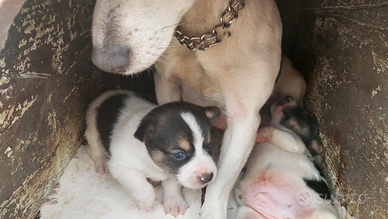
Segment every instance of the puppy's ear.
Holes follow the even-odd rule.
[[[137,130],[133,136],[142,142],[147,142],[147,141],[152,135],[154,131],[154,124],[150,121],[145,121],[143,120],[140,124]]]
[[[208,118],[209,119],[213,119],[219,116],[221,113],[219,108],[214,106],[209,106],[211,107],[203,107],[204,110],[206,115]]]
[[[310,151],[313,155],[321,155],[325,150],[325,149],[321,141],[319,140],[321,139],[314,139],[310,145],[309,147]]]

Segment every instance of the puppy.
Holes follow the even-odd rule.
[[[331,201],[331,195],[327,184],[318,166],[315,162],[306,146],[311,145],[318,144],[318,122],[314,115],[305,108],[297,105],[297,103],[292,97],[288,96],[277,102],[272,105],[271,110],[272,121],[270,126],[259,129],[258,135],[258,139],[261,143],[256,144],[250,156],[246,165],[247,169],[242,179],[237,185],[234,191],[237,202],[241,205],[238,212],[238,219],[256,218],[263,219],[275,218],[306,219],[338,219],[339,215]]]
[[[90,154],[95,164],[96,172],[101,174],[108,173],[108,168],[111,173],[132,196],[138,208],[146,210],[151,209],[155,200],[155,195],[152,185],[147,182],[147,178],[156,181],[162,181],[164,196],[163,201],[165,212],[174,216],[184,214],[188,206],[181,194],[181,186],[197,189],[205,186],[212,182],[216,176],[217,172],[216,166],[211,156],[212,142],[210,119],[217,117],[220,113],[218,107],[202,107],[184,102],[175,102],[159,106],[151,103],[139,97],[133,92],[120,90],[106,92],[92,102],[87,112],[87,127],[85,135],[90,147]]]
[[[269,126],[272,120],[270,110],[273,105],[280,100],[287,97],[291,97],[295,103],[303,108],[304,104],[304,95],[305,97],[307,87],[306,82],[302,74],[297,70],[293,66],[291,61],[288,57],[284,56],[282,57],[281,68],[280,73],[277,79],[272,95],[263,107],[260,112],[261,116],[263,120],[261,124],[260,123],[260,128],[264,127]],[[324,151],[324,147],[321,142],[317,132],[316,133],[316,138],[313,144],[306,143],[309,150],[312,155],[321,155]],[[317,156],[316,158],[321,159]]]
[[[259,111],[271,94],[280,67],[282,27],[278,9],[274,0],[247,1],[241,0],[220,0],[216,1],[200,0],[97,0],[94,12],[92,29],[93,43],[92,61],[98,67],[108,72],[131,74],[147,69],[155,62],[156,73],[154,75],[157,100],[159,104],[182,100],[204,106],[217,106],[221,108],[227,123],[218,165],[218,177],[208,186],[201,214],[201,219],[225,219],[229,194],[253,147],[260,122]]]
[[[270,97],[260,111],[260,113],[262,120],[259,128],[269,126],[272,119],[270,113],[270,109],[273,104],[279,100],[284,98],[290,96],[295,100],[298,105],[303,106],[304,97],[306,93],[306,89],[307,87],[306,82],[303,76],[299,71],[294,68],[292,63],[290,59],[283,55],[281,65],[281,69],[277,78],[275,86],[271,96]]]

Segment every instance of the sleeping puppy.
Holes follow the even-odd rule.
[[[152,185],[147,182],[147,178],[156,181],[162,181],[164,195],[163,202],[166,213],[175,216],[185,213],[188,206],[181,193],[181,186],[197,189],[205,186],[213,181],[217,173],[216,166],[211,156],[212,143],[211,128],[209,120],[219,116],[220,110],[216,107],[202,107],[184,102],[173,102],[165,105],[157,106],[139,97],[134,92],[120,90],[106,92],[92,102],[87,112],[87,127],[85,135],[90,147],[90,154],[95,164],[96,172],[101,174],[108,173],[108,168],[111,173],[132,196],[138,208],[146,210],[151,209],[155,200],[155,195]]]
[[[284,98],[285,102],[288,96],[292,98],[296,105],[303,107],[304,103],[304,95],[305,97],[307,87],[306,82],[302,74],[298,70],[294,68],[292,63],[290,59],[283,55],[281,65],[281,70],[278,77],[272,94],[260,112],[262,119],[262,123],[260,124],[260,128],[264,127],[269,126],[272,120],[270,110],[273,105],[280,100]],[[315,140],[310,145],[310,142],[304,142],[312,155],[321,155],[325,149],[320,140],[318,133],[318,125],[315,126],[310,128],[316,128],[316,130],[311,130],[314,135]],[[320,159],[320,156],[316,156],[315,159]]]
[[[245,174],[234,190],[236,199],[239,204],[238,219],[247,218],[271,219],[276,218],[281,219],[285,218],[294,219],[334,219],[340,217],[331,202],[331,196],[326,182],[320,170],[316,164],[306,146],[311,145],[318,144],[318,122],[314,115],[302,106],[298,106],[296,102],[292,97],[288,96],[273,104],[271,108],[272,121],[270,126],[259,129],[257,139],[260,143],[256,144],[247,162]]]

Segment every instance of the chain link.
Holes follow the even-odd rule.
[[[183,35],[183,33],[176,29],[174,35],[181,45],[185,46],[192,51],[200,50],[205,51],[209,48],[218,45],[221,41],[221,39],[217,38],[217,29],[221,28],[224,29],[228,29],[232,23],[236,21],[238,17],[238,13],[245,7],[245,0],[231,0],[228,7],[221,15],[220,19],[220,23],[213,28],[211,32],[205,33],[200,36],[190,37]],[[231,34],[228,30],[224,35],[230,38]]]

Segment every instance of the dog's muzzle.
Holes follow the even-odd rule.
[[[92,61],[96,66],[104,71],[112,73],[125,73],[128,68],[130,64],[130,57],[131,53],[129,48],[121,47],[115,47],[99,48],[93,47],[92,56]]]

